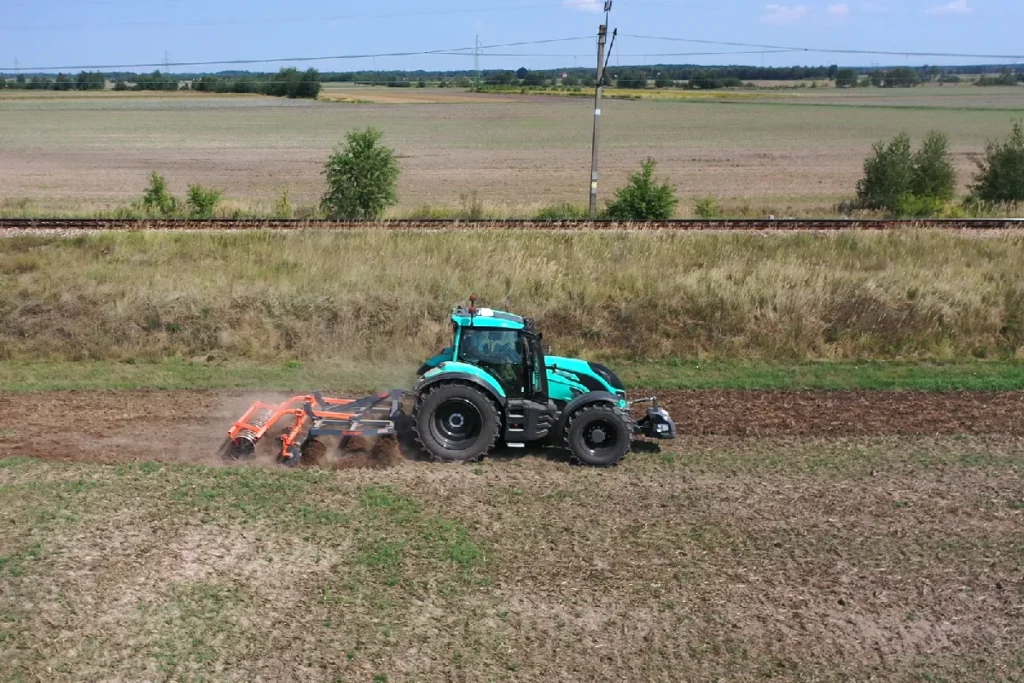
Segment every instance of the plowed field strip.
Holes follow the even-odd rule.
[[[200,391],[113,391],[105,392],[57,392],[0,396],[0,413],[4,418],[0,432],[0,457],[20,455],[47,459],[109,462],[148,460],[167,462],[217,463],[215,453],[232,422],[256,399],[281,399],[273,392]],[[661,392],[661,401],[677,422],[681,436],[809,436],[818,437],[963,434],[1024,435],[1024,392],[777,392],[700,390]]]

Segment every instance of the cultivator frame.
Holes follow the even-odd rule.
[[[230,455],[234,460],[245,460],[254,457],[257,443],[266,436],[281,419],[294,418],[294,423],[280,435],[281,447],[279,458],[284,465],[295,466],[302,460],[305,446],[320,436],[337,437],[343,439],[355,437],[383,437],[395,435],[395,424],[404,390],[392,390],[357,398],[324,397],[319,391],[307,396],[296,396],[278,405],[257,402],[229,429]]]

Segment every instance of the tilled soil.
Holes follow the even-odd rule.
[[[681,434],[756,436],[779,435],[843,436],[962,434],[1024,434],[1024,392],[948,392],[810,391],[665,391],[661,396],[662,403],[673,417]]]
[[[53,460],[106,462],[151,461],[218,465],[224,462],[218,452],[229,428],[254,400],[281,401],[285,396],[271,392],[209,391],[147,391],[54,392],[0,396],[0,457],[27,456]],[[789,392],[693,390],[660,392],[661,402],[675,419],[680,436],[859,436],[967,434],[1024,434],[1024,392],[841,392],[809,391]],[[367,464],[395,463],[394,457],[367,460]],[[264,447],[262,461],[272,462],[272,447]]]

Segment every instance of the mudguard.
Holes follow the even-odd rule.
[[[469,364],[457,362],[445,362],[424,374],[421,380],[416,387],[416,392],[420,393],[437,384],[450,381],[460,381],[478,386],[484,390],[502,406],[506,405],[506,394],[500,383],[484,370]]]

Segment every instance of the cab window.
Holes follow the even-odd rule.
[[[522,336],[514,330],[462,329],[458,360],[483,368],[496,377],[502,384],[509,395],[524,395],[524,352]]]

